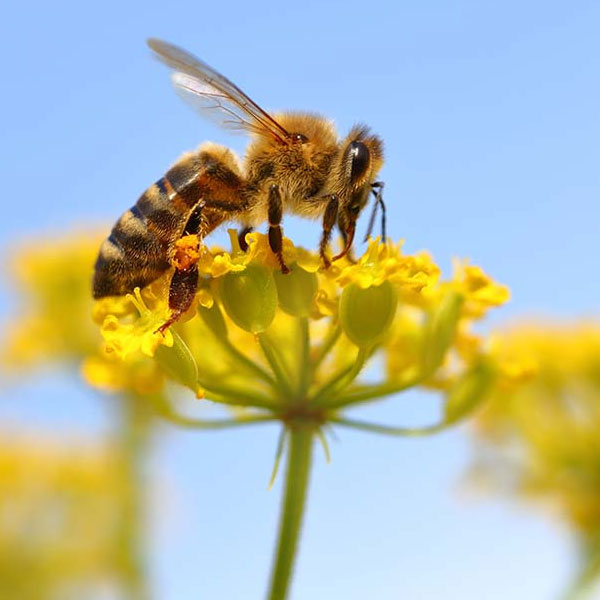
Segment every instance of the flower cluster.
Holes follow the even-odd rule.
[[[12,274],[16,289],[20,292],[17,314],[3,324],[3,340],[0,358],[0,364],[6,373],[20,374],[33,368],[51,365],[73,365],[81,369],[87,381],[95,387],[106,391],[138,394],[148,394],[162,389],[164,378],[154,361],[135,356],[125,360],[105,351],[104,343],[96,325],[90,317],[94,309],[90,290],[93,267],[103,235],[95,231],[85,232],[81,231],[57,238],[24,243],[13,252]],[[120,302],[115,301],[115,309]]]
[[[345,257],[325,269],[319,256],[283,240],[283,256],[291,272],[283,274],[265,236],[254,232],[246,237],[248,251],[242,251],[235,232],[230,232],[232,251],[208,248],[191,235],[177,242],[171,263],[182,270],[196,264],[200,275],[198,290],[190,310],[163,334],[161,327],[170,317],[168,305],[169,272],[145,288],[120,297],[105,298],[92,303],[90,290],[93,262],[100,241],[94,236],[79,236],[60,243],[26,247],[17,252],[16,277],[24,297],[19,317],[11,319],[1,361],[4,368],[20,369],[47,362],[77,362],[90,386],[120,393],[128,425],[124,448],[138,448],[139,419],[148,424],[150,415],[178,425],[200,429],[221,428],[276,421],[282,424],[273,477],[287,443],[288,453],[283,509],[268,598],[281,600],[287,596],[308,487],[313,441],[319,439],[327,453],[326,424],[391,435],[430,435],[458,423],[472,413],[493,386],[498,370],[485,341],[474,332],[474,323],[509,299],[507,288],[494,282],[479,267],[457,262],[454,275],[445,279],[429,254],[404,255],[401,244],[371,240],[364,254],[355,261]],[[433,424],[411,428],[365,422],[347,416],[346,409],[422,386],[438,391],[442,401],[440,418]],[[227,409],[224,418],[209,420],[188,416],[175,409],[172,394],[187,389],[191,398],[205,398]],[[134,504],[137,456],[133,453],[123,462],[130,465],[130,502]],[[368,366],[369,382],[362,376]]]
[[[354,422],[339,417],[338,410],[423,384],[440,390],[445,395],[445,425],[464,417],[484,394],[493,374],[482,341],[471,332],[472,323],[509,298],[508,289],[494,282],[478,267],[458,264],[453,279],[441,281],[440,270],[427,253],[406,256],[399,245],[372,240],[358,261],[343,259],[324,270],[318,255],[284,241],[284,257],[292,272],[283,275],[264,234],[254,233],[247,235],[248,251],[241,251],[234,231],[230,232],[232,251],[212,250],[185,239],[177,250],[178,261],[197,263],[201,278],[195,303],[181,321],[163,335],[158,328],[168,317],[168,273],[148,287],[123,297],[97,300],[93,316],[100,325],[107,353],[125,361],[153,357],[164,375],[190,388],[196,395],[229,405],[265,411],[278,420],[311,419],[317,427],[330,420],[347,425]],[[357,380],[366,363],[378,353],[386,366],[381,383],[364,386]]]
[[[129,566],[124,563],[124,553],[115,551],[122,542],[123,510],[126,500],[128,483],[125,472],[119,467],[123,459],[117,448],[104,444],[94,444],[54,439],[38,432],[27,435],[3,432],[0,436],[0,581],[0,598],[68,598],[76,587],[79,597],[92,597],[109,587],[125,589],[123,575]]]
[[[474,480],[490,488],[550,505],[576,533],[581,543],[584,567],[579,584],[583,585],[600,572],[600,325],[592,321],[576,324],[526,323],[491,339],[491,351],[498,370],[497,384],[486,407],[475,421],[477,451],[472,470]]]

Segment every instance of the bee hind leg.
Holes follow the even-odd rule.
[[[282,246],[282,230],[280,225],[282,218],[283,207],[281,197],[278,186],[274,184],[269,187],[268,206],[268,213],[269,229],[268,236],[270,248],[277,257],[280,264],[282,273],[286,274],[290,271],[283,259]]]
[[[191,306],[197,290],[199,276],[197,262],[197,254],[199,243],[197,239],[191,241],[191,245],[182,245],[182,253],[174,263],[175,269],[170,284],[168,301],[171,314],[168,320],[158,328],[157,332],[162,334],[184,314]],[[205,206],[205,201],[200,201],[191,212],[183,232],[180,242],[190,236],[197,235],[202,226],[202,216]],[[196,258],[192,258],[195,252]]]
[[[198,283],[198,270],[197,265],[194,265],[185,270],[176,270],[173,275],[171,280],[169,292],[169,307],[171,311],[171,315],[167,321],[157,329],[157,333],[163,333],[183,315],[191,306],[196,294]]]

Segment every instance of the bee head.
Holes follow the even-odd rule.
[[[341,209],[340,220],[346,223],[355,222],[368,200],[370,187],[383,163],[383,142],[376,136],[371,134],[366,126],[356,126],[350,132],[342,146],[341,161],[338,177],[338,187],[340,191]]]

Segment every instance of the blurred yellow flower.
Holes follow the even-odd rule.
[[[25,370],[50,365],[70,365],[81,368],[84,377],[89,384],[102,390],[111,392],[128,391],[145,393],[149,390],[156,391],[163,387],[164,377],[155,362],[137,354],[129,361],[117,361],[106,349],[97,326],[91,318],[101,323],[106,315],[123,317],[137,310],[143,312],[145,300],[154,308],[160,304],[156,297],[164,298],[161,291],[144,300],[121,298],[107,298],[93,304],[90,289],[94,264],[103,235],[95,232],[76,231],[66,235],[29,242],[16,249],[10,271],[19,295],[17,312],[3,325],[3,338],[0,351],[0,367],[8,374],[17,374]],[[136,335],[131,335],[129,345],[124,344],[124,337],[119,338],[121,355],[132,354],[132,348],[145,350],[150,353],[155,340],[151,335],[139,335],[144,321],[138,317]],[[146,310],[145,316],[148,321],[150,313]]]
[[[500,306],[505,303],[510,299],[510,293],[508,288],[493,281],[480,267],[468,264],[464,262],[456,260],[454,264],[455,275],[454,276],[454,284],[456,288],[465,297],[464,311],[469,315],[476,317],[483,316],[490,308]]]
[[[474,479],[496,490],[540,501],[552,507],[574,530],[581,541],[586,581],[600,572],[600,323],[583,322],[578,324],[526,323],[502,334],[496,334],[490,344],[498,374],[496,390],[491,400],[475,422],[477,450],[472,471]]]
[[[124,460],[117,447],[106,445],[96,445],[75,440],[53,439],[38,432],[27,435],[2,432],[0,436],[0,597],[14,600],[30,598],[44,599],[65,598],[76,592],[78,598],[91,597],[102,589],[125,590],[126,583],[123,579],[127,569],[120,546],[122,540],[123,508],[128,496],[127,473],[120,467]]]

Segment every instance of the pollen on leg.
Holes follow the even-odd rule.
[[[175,244],[175,251],[171,261],[172,266],[181,271],[186,271],[196,264],[197,264],[200,258],[199,245],[199,240],[197,235],[193,234],[182,237]]]

